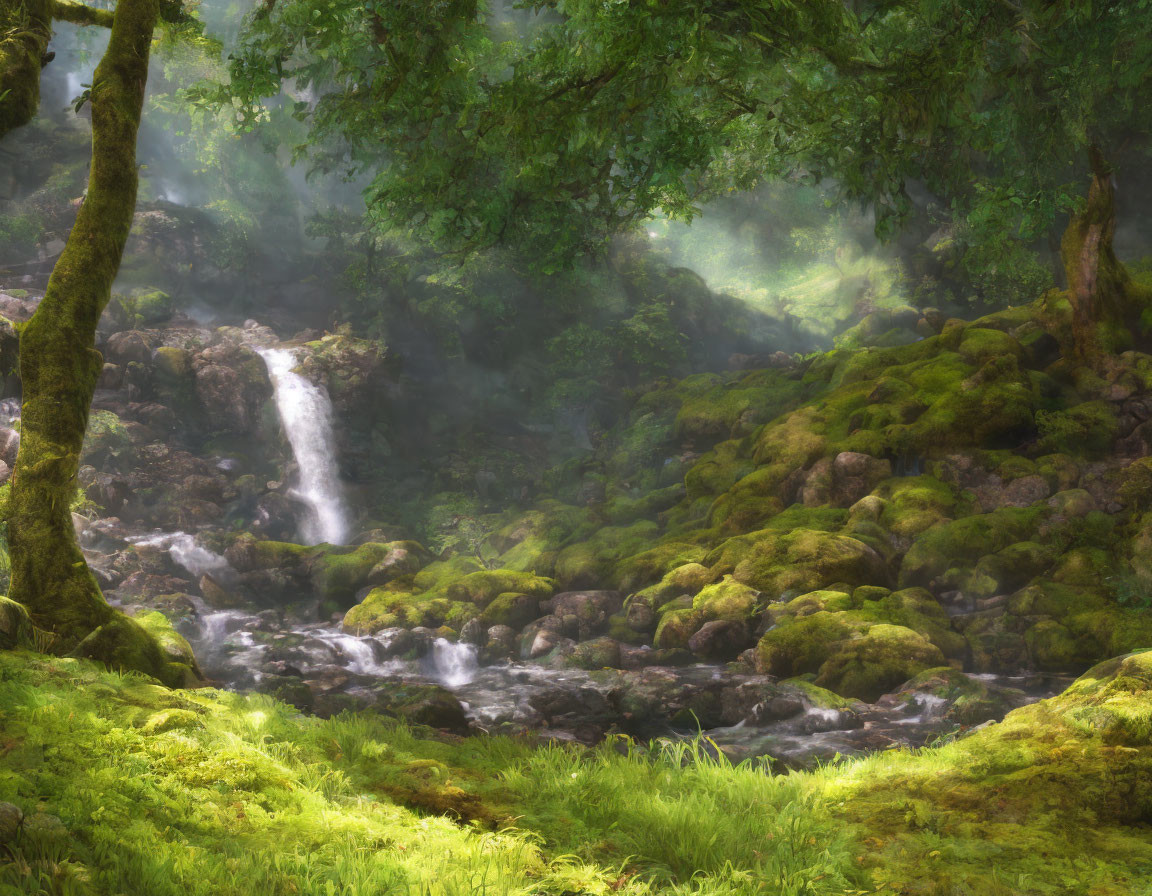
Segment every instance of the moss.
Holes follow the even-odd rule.
[[[20,645],[27,645],[31,643],[33,631],[31,622],[26,609],[20,604],[5,597],[0,597],[0,649],[10,649]]]
[[[485,607],[479,618],[485,626],[504,625],[519,630],[540,616],[540,597],[514,592],[506,592],[498,595]]]
[[[884,527],[898,535],[914,538],[938,523],[949,521],[962,511],[963,505],[953,489],[942,481],[931,476],[922,475],[890,479],[883,483],[872,493],[886,502],[878,520]]]
[[[741,442],[733,440],[721,443],[713,446],[712,450],[701,456],[686,473],[684,479],[688,497],[714,496],[725,492],[741,479],[753,471],[755,466],[751,459],[743,455]]]
[[[960,355],[971,364],[979,366],[991,360],[1006,356],[1021,358],[1023,353],[1020,343],[1013,337],[1002,331],[973,325],[965,328],[957,350]]]
[[[630,591],[656,580],[667,580],[676,587],[691,587],[690,579],[694,581],[699,578],[698,563],[708,551],[700,545],[670,541],[626,558],[617,563],[613,576],[614,582],[621,590]]]
[[[136,315],[144,326],[148,326],[161,323],[171,318],[176,305],[172,296],[159,289],[147,289],[137,293],[133,296]]]
[[[816,673],[827,659],[834,645],[852,633],[852,627],[832,612],[823,611],[801,617],[789,617],[764,634],[756,646],[756,656],[757,668],[766,673],[782,678],[788,678],[808,673]]]
[[[417,589],[430,591],[441,587],[456,579],[461,578],[474,572],[485,571],[484,565],[478,558],[467,556],[456,556],[444,561],[438,561],[430,564],[414,576],[414,584]]]
[[[562,550],[557,558],[555,570],[556,578],[567,588],[599,588],[612,584],[616,579],[614,568],[618,561],[645,550],[659,535],[659,526],[651,521],[642,521],[626,527],[603,527],[587,540],[570,545]]]
[[[456,581],[436,589],[444,594],[449,600],[460,602],[469,602],[483,609],[500,594],[512,592],[528,595],[538,598],[547,598],[555,592],[555,584],[552,580],[526,573],[509,570],[486,570],[471,573]]]
[[[815,683],[844,696],[854,697],[871,702],[924,670],[944,664],[944,657],[937,647],[921,635],[903,626],[884,624],[870,626],[861,638],[841,641],[820,668]]]
[[[202,727],[202,722],[198,713],[190,710],[173,708],[160,710],[149,716],[142,726],[143,733],[147,735],[155,735],[173,731],[187,731]]]
[[[883,558],[871,547],[849,536],[801,528],[781,534],[769,529],[729,539],[707,556],[703,562],[717,574],[731,574],[737,580],[775,598],[790,592],[795,594],[813,591],[838,583],[846,583],[853,587],[864,584],[885,584],[889,577]]]
[[[912,545],[902,563],[899,579],[901,586],[929,586],[934,579],[954,567],[962,565],[972,566],[983,556],[995,553],[1014,543],[1022,541],[1032,532],[1041,516],[1041,511],[1029,508],[1002,508],[990,513],[971,516],[938,525],[921,534]]]
[[[749,434],[758,426],[789,410],[802,399],[806,391],[804,385],[780,371],[762,370],[718,382],[713,375],[701,375],[712,379],[704,381],[705,388],[694,388],[679,409],[673,426],[677,438],[694,444],[711,445],[722,440]],[[686,386],[697,378],[689,378],[680,385]]]
[[[1031,541],[1015,543],[994,554],[983,557],[976,565],[974,573],[991,583],[988,587],[971,590],[973,595],[990,597],[994,594],[1009,593],[1018,589],[1047,570],[1055,560],[1055,548]]]
[[[350,551],[339,549],[320,549],[311,565],[311,579],[315,592],[321,601],[331,603],[339,607],[347,607],[354,602],[355,595],[363,586],[376,565],[393,553],[394,545],[367,542]]]
[[[602,637],[579,643],[568,657],[567,662],[578,668],[592,670],[606,668],[620,668],[620,647],[618,642],[609,637]]]
[[[729,575],[719,582],[705,587],[693,599],[693,609],[700,613],[704,621],[720,619],[740,621],[747,620],[754,616],[764,603],[759,592],[734,580]]]
[[[190,667],[186,663],[172,662],[156,640],[145,627],[133,619],[116,614],[81,640],[74,649],[72,655],[101,662],[114,670],[143,672],[156,678],[170,687],[183,687],[193,683]]]
[[[678,601],[674,601],[662,608],[652,644],[659,649],[686,648],[689,640],[706,620],[700,612],[689,607],[680,607]]]
[[[1110,448],[1117,435],[1118,425],[1115,411],[1109,403],[1102,401],[1084,402],[1064,411],[1039,411],[1036,415],[1036,421],[1040,436],[1040,447],[1044,450],[1082,456],[1095,456]]]

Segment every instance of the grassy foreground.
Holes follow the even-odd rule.
[[[620,741],[589,751],[480,737],[444,742],[383,718],[351,715],[322,722],[266,698],[215,691],[170,691],[141,676],[109,674],[88,663],[16,651],[0,653],[0,797],[25,813],[17,834],[0,811],[0,893],[194,894],[264,896],[283,894],[596,894],[618,893],[781,894],[1152,894],[1152,650],[1101,664],[1058,698],[1022,710],[966,738],[920,752],[895,751],[802,773],[773,776],[757,765],[734,766],[683,744],[645,751]]]

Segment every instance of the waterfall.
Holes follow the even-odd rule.
[[[347,536],[348,522],[342,494],[333,436],[332,407],[327,391],[293,371],[297,361],[292,350],[281,348],[257,348],[257,352],[265,362],[273,385],[278,413],[299,469],[299,481],[294,493],[304,504],[306,512],[300,526],[302,540],[309,544],[321,543],[342,544]]]
[[[443,685],[450,688],[462,686],[470,683],[478,672],[478,650],[474,645],[463,643],[454,643],[442,638],[438,638],[433,642],[431,654],[431,664],[433,672]]]

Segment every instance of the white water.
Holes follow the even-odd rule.
[[[224,557],[200,546],[192,535],[180,531],[171,533],[160,533],[148,536],[139,536],[128,538],[129,543],[139,546],[166,549],[174,561],[198,579],[206,573],[219,581],[227,581],[235,576],[235,571]]]
[[[281,348],[257,348],[257,352],[265,362],[273,385],[278,413],[299,469],[299,483],[293,494],[303,502],[306,511],[300,526],[301,539],[308,544],[322,543],[343,544],[348,534],[348,516],[344,503],[333,437],[332,406],[326,390],[294,372],[297,361],[292,350]]]
[[[436,676],[444,686],[451,688],[469,684],[475,677],[479,668],[477,648],[473,645],[464,643],[454,643],[438,637],[432,644],[431,659]]]

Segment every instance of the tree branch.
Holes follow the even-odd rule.
[[[53,19],[64,21],[83,26],[93,25],[102,27],[111,28],[114,20],[114,13],[109,10],[98,9],[73,0],[52,0],[50,9]]]

